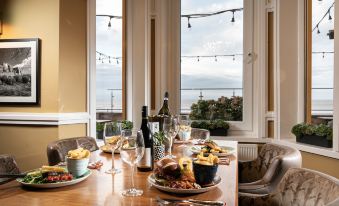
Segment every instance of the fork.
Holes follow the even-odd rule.
[[[166,199],[161,199],[158,195],[157,197],[157,202],[161,204],[162,205],[166,205],[173,206],[180,205],[178,204],[181,203],[182,203],[193,206],[199,206],[214,205],[214,206],[225,205],[222,202],[218,201],[210,201],[194,200],[192,199],[186,200],[172,199],[174,200]],[[181,206],[183,204],[180,204]]]

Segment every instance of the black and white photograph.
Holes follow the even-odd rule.
[[[39,101],[38,89],[39,89],[39,40],[37,39],[13,39],[9,40],[0,40],[0,104],[37,104]]]

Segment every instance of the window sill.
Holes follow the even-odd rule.
[[[228,136],[224,137],[220,136],[213,136],[212,139],[217,140],[229,140],[241,142],[246,143],[273,143],[288,146],[293,147],[301,151],[315,154],[332,158],[337,159],[339,159],[339,152],[334,151],[332,148],[327,148],[310,145],[296,142],[295,138],[291,138],[279,140],[268,138],[256,138],[252,137],[234,136]]]

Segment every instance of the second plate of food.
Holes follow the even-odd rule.
[[[189,148],[192,153],[195,154],[200,154],[202,152],[207,155],[210,154],[212,154],[220,157],[224,156],[228,156],[233,154],[235,150],[233,147],[221,146],[220,147],[222,150],[219,152],[208,152],[204,151],[204,146],[192,146]]]
[[[203,187],[196,189],[182,189],[174,188],[162,185],[158,183],[156,178],[154,174],[151,174],[148,176],[148,180],[149,184],[162,191],[178,194],[197,194],[207,192],[214,189],[215,188],[221,183],[221,177],[217,175],[214,179],[212,184],[208,185],[210,186]]]

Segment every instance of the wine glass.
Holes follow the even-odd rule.
[[[189,117],[189,115],[180,115],[179,118],[180,129],[179,130],[179,136],[181,140],[185,142],[189,140],[191,137],[191,121]]]
[[[122,132],[122,137],[123,141],[122,146],[120,152],[121,158],[123,161],[131,166],[132,174],[132,187],[129,189],[123,191],[121,195],[128,196],[139,196],[143,194],[143,190],[137,189],[135,188],[134,181],[134,176],[135,166],[142,158],[143,157],[145,148],[143,135],[141,130],[136,130],[138,131],[133,131],[131,135],[130,131],[129,133]]]
[[[121,123],[113,122],[109,122],[104,124],[104,129],[103,133],[105,145],[107,145],[110,147],[112,154],[112,167],[106,171],[105,172],[109,174],[116,174],[121,172],[121,170],[114,167],[114,156],[115,150],[119,148],[121,145],[122,140],[121,139]]]
[[[172,158],[176,158],[176,156],[172,155],[172,150],[173,140],[178,133],[179,129],[179,126],[178,117],[174,116],[166,116],[168,117],[164,117],[163,126],[163,131],[167,140],[169,144],[168,154],[167,157]]]

